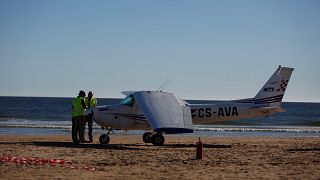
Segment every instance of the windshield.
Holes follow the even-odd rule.
[[[134,104],[134,100],[133,96],[128,96],[124,98],[124,99],[119,103],[123,105],[132,106]]]

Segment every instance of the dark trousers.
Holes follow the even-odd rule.
[[[92,132],[93,124],[93,120],[92,116],[94,115],[88,115],[87,117],[86,115],[86,119],[88,124],[88,136],[91,141],[93,137]]]
[[[73,136],[74,139],[72,140],[77,140],[73,142],[78,142],[78,138],[79,136],[79,141],[82,142],[85,140],[84,135],[85,131],[86,117],[84,116],[77,116],[73,118],[75,123],[73,124],[75,124]]]
[[[75,128],[75,119],[76,118],[72,117],[72,140],[74,143],[78,142],[77,136]]]

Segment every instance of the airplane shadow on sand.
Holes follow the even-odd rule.
[[[104,149],[121,150],[144,150],[141,148],[132,147],[121,144],[109,144],[105,145],[97,144],[92,144],[88,143],[82,144],[77,144],[70,142],[46,142],[41,141],[37,142],[32,142],[32,144],[39,146],[53,147],[57,147],[74,148],[79,148]]]
[[[143,148],[129,147],[135,145],[114,144],[109,144],[105,145],[97,144],[88,144],[90,143],[82,144],[76,144],[71,142],[67,142],[55,141],[57,142],[49,141],[34,141],[30,142],[0,142],[0,145],[32,145],[46,147],[54,147],[73,148],[84,148],[101,149],[105,149],[124,150],[144,150]]]
[[[150,149],[146,147],[149,147],[153,149],[156,148],[194,148],[197,146],[194,144],[165,144],[161,146],[154,146],[151,144],[109,144],[105,145],[97,144],[92,144],[88,143],[84,144],[75,144],[71,142],[32,142],[34,145],[41,146],[64,147],[75,148],[85,148],[104,149],[125,150],[145,150]],[[219,144],[204,144],[203,147],[206,148],[231,148],[231,145]]]
[[[29,145],[33,145],[47,147],[54,147],[75,148],[102,149],[123,150],[153,150],[159,148],[196,148],[196,144],[165,144],[161,146],[154,146],[151,144],[106,144],[108,145],[94,144],[89,143],[81,144],[77,144],[70,142],[65,142],[55,141],[57,142],[49,141],[34,141],[30,142],[0,142],[0,144],[14,144]],[[221,144],[205,144],[204,143],[203,148],[231,148],[231,145]]]

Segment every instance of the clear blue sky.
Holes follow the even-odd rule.
[[[248,0],[239,1],[235,0],[218,1],[170,0],[155,1],[145,0],[94,1],[66,0],[0,0],[0,96],[32,96],[75,97],[80,89],[93,91],[97,97],[122,97],[120,90],[155,90],[167,79],[174,79],[165,90],[187,99],[233,99],[253,97],[279,65],[295,67],[284,101],[320,101],[320,0],[270,0],[266,1]]]

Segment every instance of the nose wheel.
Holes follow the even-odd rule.
[[[146,143],[151,143],[156,146],[160,146],[164,144],[165,139],[162,134],[158,133],[152,134],[151,132],[147,132],[143,134],[143,141]]]
[[[110,140],[109,134],[112,132],[113,132],[111,127],[110,126],[107,130],[107,133],[106,134],[102,134],[99,138],[100,145],[101,144],[108,144]]]
[[[100,144],[108,144],[110,140],[110,136],[109,138],[108,134],[102,134],[99,139]]]

